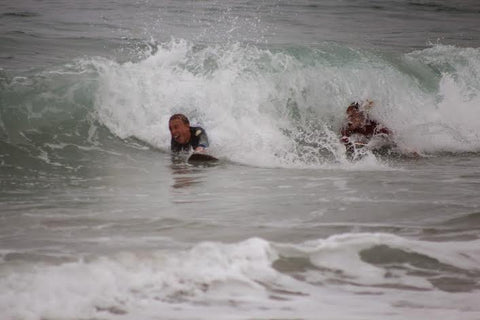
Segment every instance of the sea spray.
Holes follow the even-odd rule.
[[[21,157],[33,157],[45,163],[63,163],[58,146],[76,145],[82,148],[94,146],[105,149],[111,136],[124,140],[133,137],[168,153],[170,138],[167,124],[170,114],[184,112],[194,124],[204,126],[209,134],[212,149],[219,157],[254,166],[307,167],[323,167],[346,161],[338,133],[343,120],[346,105],[355,100],[372,99],[376,106],[371,110],[372,116],[393,130],[395,140],[402,150],[428,154],[440,152],[478,152],[480,147],[477,111],[479,103],[479,49],[437,45],[404,55],[385,54],[327,43],[311,47],[296,47],[281,49],[269,49],[237,43],[218,45],[197,44],[184,40],[173,39],[138,53],[141,60],[121,63],[105,58],[81,59],[66,65],[19,76],[5,74],[3,78],[0,133],[8,151],[3,160],[7,164],[15,161],[9,154],[30,150]],[[21,144],[24,151],[15,151]]]
[[[478,112],[480,103],[480,50],[471,48],[458,48],[451,46],[438,45],[431,48],[420,51],[413,52],[407,55],[407,59],[415,63],[421,63],[438,74],[437,89],[432,94],[430,99],[426,100],[427,104],[403,106],[405,110],[410,110],[415,116],[409,116],[410,126],[400,131],[407,143],[425,152],[478,152],[480,148],[480,137]]]

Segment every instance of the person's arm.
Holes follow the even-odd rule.
[[[348,125],[344,125],[341,130],[341,138],[340,140],[345,144],[349,143],[349,138],[351,134],[351,130],[348,129]]]
[[[198,137],[198,143],[197,147],[194,148],[194,152],[201,152],[205,150],[205,149],[209,147],[209,142],[208,137],[204,129],[200,128],[199,128],[195,131],[194,135]]]
[[[369,120],[369,127],[373,129],[371,133],[371,134],[375,135],[379,134],[390,135],[392,134],[392,131],[388,128],[382,124],[374,120]]]
[[[382,125],[380,125],[376,127],[375,134],[381,134],[390,135],[392,134],[391,130],[386,127]]]

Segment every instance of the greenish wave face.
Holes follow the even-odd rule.
[[[370,99],[376,103],[371,113],[394,131],[398,142],[423,153],[448,152],[476,152],[480,151],[478,123],[475,119],[480,89],[480,53],[478,49],[438,45],[424,50],[401,54],[355,49],[332,43],[326,43],[312,47],[299,46],[281,49],[269,49],[238,44],[218,45],[200,45],[184,40],[172,40],[138,53],[140,59],[130,62],[120,63],[104,58],[87,58],[74,61],[70,64],[20,74],[3,71],[1,75],[0,133],[2,148],[2,162],[6,168],[43,167],[75,168],[83,161],[99,157],[94,153],[128,147],[130,138],[167,152],[170,138],[166,123],[172,113],[181,112],[187,114],[192,122],[204,126],[208,131],[215,151],[225,157],[232,157],[253,165],[312,166],[338,161],[344,154],[338,139],[338,131],[341,125],[345,108],[352,101]]]

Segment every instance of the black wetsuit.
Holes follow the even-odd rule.
[[[185,144],[181,144],[177,142],[172,138],[171,141],[171,152],[179,152],[183,151],[185,152],[189,152],[191,148],[195,149],[200,146],[206,148],[209,146],[208,138],[206,133],[204,129],[200,127],[190,127],[190,131],[191,135],[189,142]]]

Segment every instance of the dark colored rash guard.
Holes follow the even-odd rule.
[[[189,152],[191,147],[194,149],[200,146],[206,148],[209,146],[208,137],[204,129],[200,127],[190,127],[190,131],[191,135],[189,142],[185,144],[181,144],[177,142],[172,138],[171,141],[171,151],[174,152],[182,152],[180,151]]]

